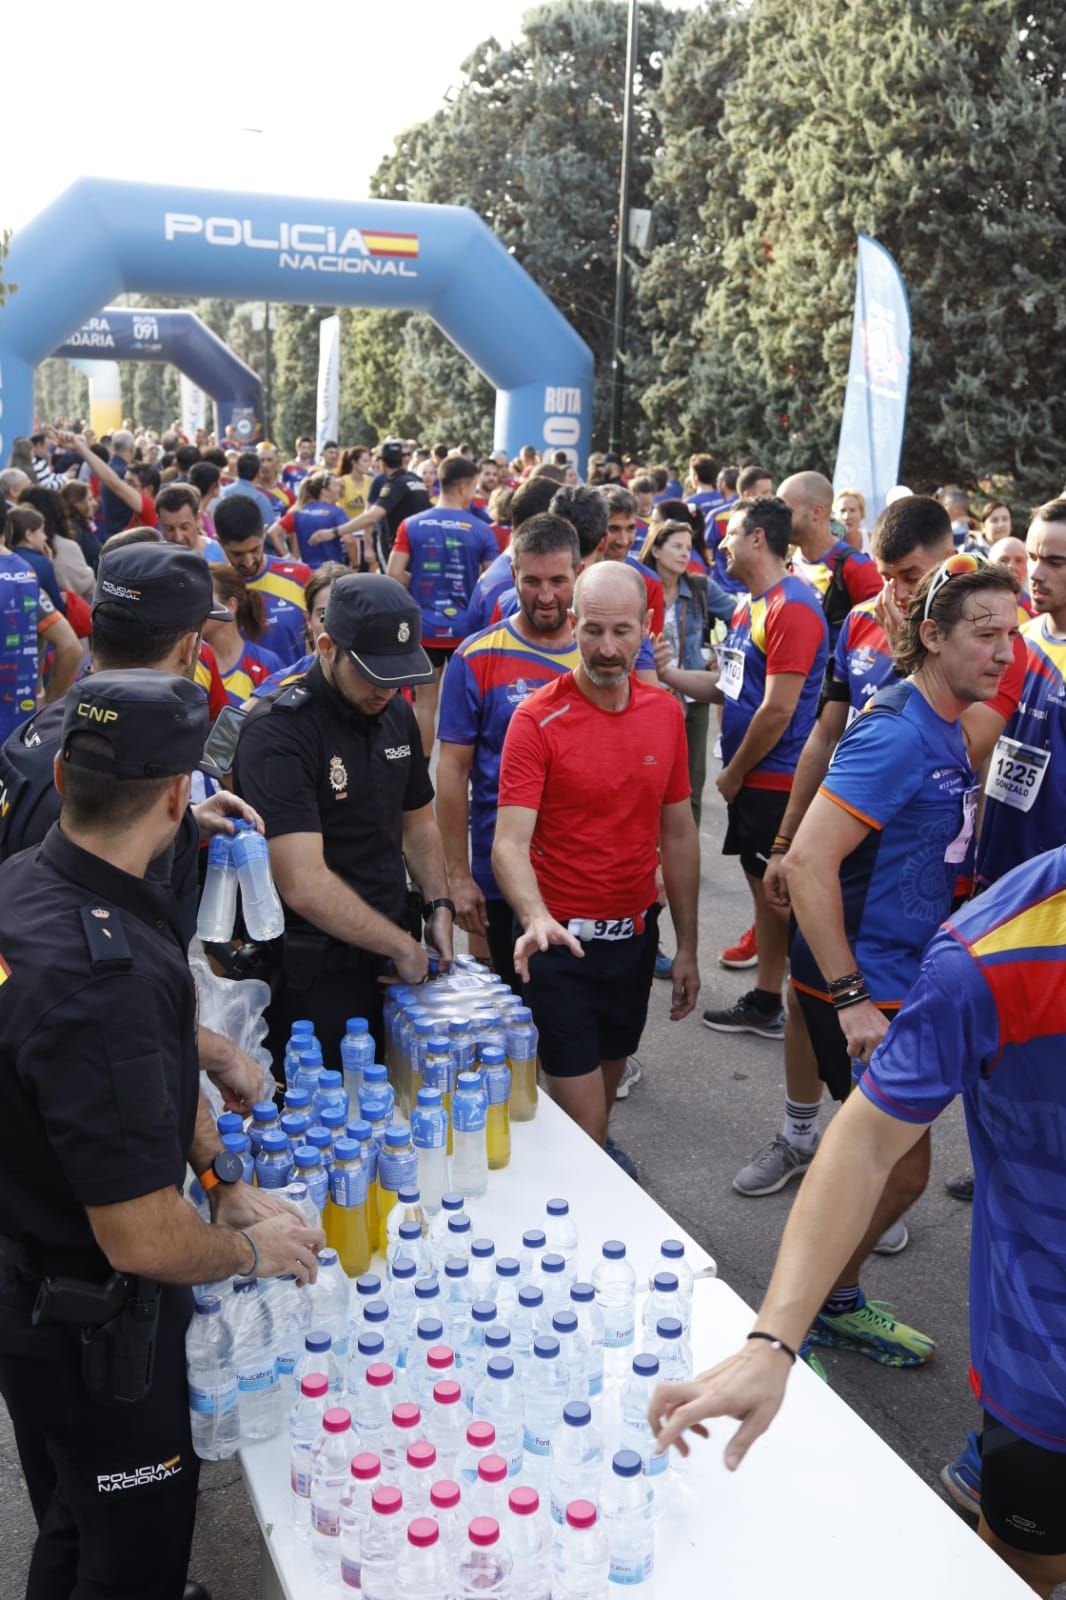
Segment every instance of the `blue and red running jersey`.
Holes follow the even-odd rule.
[[[718,682],[723,694],[722,755],[726,764],[732,759],[764,697],[767,677],[782,674],[800,674],[806,677],[796,708],[777,744],[744,778],[744,787],[789,790],[799,757],[816,717],[828,650],[827,627],[818,595],[802,580],[787,574],[759,597],[745,599],[735,611],[724,643],[719,648],[721,674]]]

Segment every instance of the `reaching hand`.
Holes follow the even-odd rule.
[[[584,950],[579,940],[546,912],[531,919],[525,931],[516,942],[514,952],[514,963],[516,971],[524,983],[529,981],[529,958],[538,951],[544,952],[552,945],[564,945],[578,958],[584,958]]]
[[[738,1467],[753,1442],[767,1429],[781,1405],[790,1368],[787,1356],[764,1341],[752,1341],[730,1358],[688,1382],[659,1383],[653,1394],[647,1417],[658,1440],[658,1454],[675,1445],[684,1457],[690,1450],[683,1436],[686,1429],[705,1439],[710,1435],[702,1419],[731,1416],[742,1423],[727,1445],[724,1464],[731,1471]]]
[[[235,831],[233,824],[234,818],[251,822],[259,833],[264,833],[264,823],[259,813],[244,800],[227,790],[222,789],[207,799],[195,805],[191,808],[202,838],[207,839],[218,834],[231,834]]]
[[[889,1022],[871,1001],[849,1006],[837,1012],[837,1018],[845,1038],[849,1056],[856,1060],[867,1063],[888,1030]]]

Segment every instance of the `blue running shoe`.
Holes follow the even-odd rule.
[[[982,1458],[980,1452],[976,1433],[972,1430],[967,1433],[965,1446],[958,1458],[943,1467],[940,1474],[940,1480],[947,1494],[963,1512],[976,1517],[981,1509]]]

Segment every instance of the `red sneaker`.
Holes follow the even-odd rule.
[[[741,937],[736,944],[723,950],[719,956],[719,964],[723,967],[733,969],[751,968],[757,966],[757,955],[755,929],[753,924]]]

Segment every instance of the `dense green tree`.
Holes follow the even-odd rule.
[[[403,361],[405,330],[411,318],[408,313],[371,311],[360,307],[352,312],[346,328],[342,321],[341,408],[343,422],[346,402],[363,427],[362,438],[368,442],[394,435],[409,437],[421,432],[420,420],[405,410]],[[358,436],[347,435],[348,442],[357,442]]]
[[[65,360],[48,358],[37,367],[35,389],[35,411],[42,420],[53,422],[61,418],[89,420],[89,379]]]
[[[609,397],[616,217],[619,180],[627,7],[616,0],[558,0],[534,7],[524,15],[521,36],[506,47],[489,38],[464,62],[461,82],[442,110],[402,135],[374,178],[373,192],[383,197],[469,205],[476,210],[594,349],[597,367],[595,428],[602,433]],[[653,154],[660,135],[651,100],[681,16],[656,3],[641,6],[641,37],[632,194],[633,205],[646,204]],[[406,343],[404,393],[433,403],[451,393],[474,402],[480,389],[470,390],[466,359],[442,345],[435,351],[419,331]],[[463,432],[490,425],[485,411],[467,417]],[[412,372],[411,363],[429,355],[430,372]],[[630,356],[638,354],[641,329],[633,325]]]

